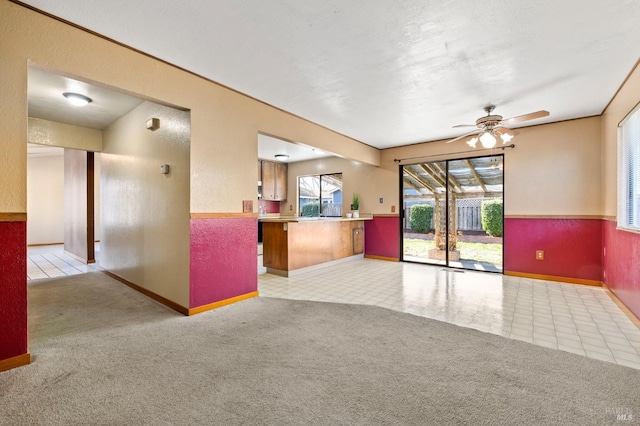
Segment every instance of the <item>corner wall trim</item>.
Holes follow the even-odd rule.
[[[27,213],[25,212],[0,212],[0,222],[26,222],[27,220]]]
[[[242,301],[251,298],[259,296],[258,290],[257,291],[226,299],[216,302],[210,304],[204,305],[197,307],[188,309],[188,316],[194,315],[211,310],[227,305]]]
[[[640,328],[640,320],[617,296],[611,289],[609,289],[607,285],[603,283],[602,285],[605,291],[608,295],[625,314],[636,326]]]
[[[567,277],[545,275],[520,272],[512,271],[504,271],[504,275],[536,279],[575,284],[594,286],[601,287],[602,285],[602,281],[584,279]]]
[[[139,286],[107,270],[100,271],[113,279],[114,279],[122,283],[156,301],[184,315],[189,315],[189,310],[182,306],[153,292],[149,290]]]
[[[380,256],[374,255],[366,255],[365,253],[364,258],[379,260],[397,262],[399,262],[399,258],[391,257]]]
[[[3,360],[0,360],[0,372],[8,370],[22,366],[27,365],[31,363],[31,355],[27,351],[27,353]]]

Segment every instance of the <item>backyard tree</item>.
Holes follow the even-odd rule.
[[[426,204],[417,205],[411,206],[410,215],[410,225],[412,230],[418,233],[427,233],[431,228],[431,224],[433,213],[433,206]]]
[[[483,201],[481,207],[481,217],[482,227],[489,236],[499,237],[503,235],[503,204],[501,200],[491,200],[487,201]]]
[[[319,202],[315,201],[314,201],[304,204],[301,208],[301,216],[308,217],[312,217],[319,216]]]

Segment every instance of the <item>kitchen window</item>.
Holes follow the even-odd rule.
[[[618,228],[626,229],[636,231],[640,231],[640,103],[620,123],[618,129],[618,209],[617,224]]]
[[[343,196],[342,185],[342,173],[329,174],[302,176],[298,178],[298,184],[299,208],[300,216],[311,217],[342,217],[342,200]]]

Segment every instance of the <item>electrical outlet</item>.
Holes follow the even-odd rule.
[[[291,205],[289,205],[289,210],[292,211],[293,210],[293,206]]]
[[[536,250],[536,260],[544,260],[544,251],[542,250]]]
[[[384,202],[382,197],[379,198],[379,203],[383,204],[382,203]]]
[[[391,212],[394,213],[395,213],[396,208],[395,205],[392,205],[391,208]]]

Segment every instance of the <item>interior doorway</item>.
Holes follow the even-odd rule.
[[[401,259],[407,261],[434,264],[449,267],[502,273],[503,269],[503,219],[504,155],[489,156],[427,162],[401,166],[402,216]]]

